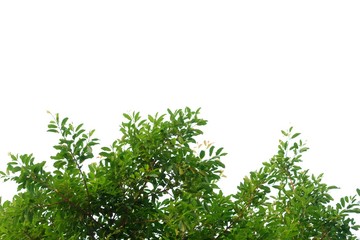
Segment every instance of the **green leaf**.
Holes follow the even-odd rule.
[[[340,199],[341,205],[343,208],[345,205],[345,199],[343,198]]]
[[[86,131],[83,129],[79,130],[80,131],[76,130],[78,131],[73,135],[73,139],[77,138],[78,137],[83,133]],[[85,137],[86,138],[87,138],[86,134]]]
[[[220,161],[219,160],[217,165],[220,167],[225,168],[225,164]]]
[[[305,147],[301,148],[299,152],[302,153],[302,152],[306,152],[309,148],[308,147]]]
[[[59,114],[57,112],[55,116],[56,118],[56,122],[58,125],[59,121]]]
[[[89,137],[90,137],[94,134],[95,130],[96,129],[91,130],[89,133]],[[93,140],[94,140],[94,139],[93,138]]]
[[[353,227],[352,225],[352,229],[356,230],[356,231],[360,229],[360,225],[354,225]]]
[[[47,132],[59,133],[58,130],[54,129],[48,129]]]
[[[18,155],[16,155],[9,153],[9,155],[13,161],[17,161],[18,159]]]
[[[336,189],[340,189],[336,186],[329,186],[328,189],[329,190]]]
[[[174,114],[170,109],[167,109],[168,114],[171,116],[175,115]]]
[[[216,155],[218,155],[222,152],[223,148],[222,147],[220,148],[216,151]]]
[[[155,119],[150,115],[148,115],[148,120],[149,118],[150,122],[154,123],[155,121]]]
[[[67,117],[63,119],[61,123],[61,127],[65,127],[64,126],[68,120],[69,118],[67,118]]]
[[[82,128],[83,124],[80,124],[76,127],[75,132],[77,132]]]
[[[102,147],[101,149],[104,151],[109,152],[112,150],[108,147]]]
[[[57,161],[52,165],[56,168],[59,169],[63,167],[66,163],[66,161],[59,160]]]
[[[293,134],[291,138],[293,139],[299,136],[301,133],[297,133]]]
[[[48,128],[51,129],[57,129],[57,125],[53,124],[48,124]]]
[[[54,170],[53,173],[56,175],[63,175],[63,173],[62,172],[58,170]]]
[[[215,146],[211,146],[209,150],[209,156],[211,157],[215,148]]]
[[[130,121],[131,121],[131,118],[129,114],[124,113],[123,116]]]
[[[202,160],[203,159],[205,155],[205,151],[203,150],[201,150],[199,156]]]
[[[355,213],[360,214],[360,209],[358,208],[353,208],[355,209],[348,210],[348,212],[353,213]]]

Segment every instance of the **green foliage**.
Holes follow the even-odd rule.
[[[300,134],[292,132],[292,128],[282,132],[285,138],[279,141],[278,152],[258,170],[252,172],[239,184],[237,193],[227,196],[222,193],[217,184],[222,175],[224,165],[220,159],[227,154],[221,148],[217,148],[207,141],[197,145],[196,138],[203,133],[200,129],[207,122],[199,117],[199,110],[193,111],[187,107],[183,110],[168,111],[167,114],[150,116],[142,118],[139,113],[124,114],[125,121],[119,126],[123,137],[116,140],[109,146],[102,147],[98,157],[94,157],[93,148],[100,140],[93,138],[94,130],[86,131],[83,126],[70,123],[68,118],[61,119],[58,114],[54,115],[48,126],[48,131],[59,135],[59,142],[54,147],[56,154],[51,157],[52,165],[47,166],[50,162],[36,163],[32,155],[12,155],[5,172],[0,172],[4,181],[13,181],[17,183],[19,193],[10,201],[3,202],[0,207],[0,239],[356,239],[353,230],[359,229],[351,215],[360,213],[360,209],[356,196],[348,196],[341,198],[339,203],[333,203],[333,199],[329,192],[337,187],[325,185],[322,181],[322,175],[318,176],[310,175],[308,170],[303,170],[300,165],[303,152],[309,150],[301,140],[297,140]]]

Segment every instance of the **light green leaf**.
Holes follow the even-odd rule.
[[[104,151],[108,152],[112,150],[108,147],[102,147],[101,149]]]
[[[299,136],[301,133],[297,133],[293,134],[291,138],[293,139]]]
[[[123,116],[130,121],[131,121],[131,118],[129,114],[124,113]]]

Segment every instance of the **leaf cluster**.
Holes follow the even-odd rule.
[[[70,123],[68,118],[60,118],[59,114],[53,115],[48,127],[48,131],[59,135],[59,141],[54,147],[56,153],[50,160],[37,163],[32,155],[17,155],[11,154],[6,171],[0,173],[4,181],[13,181],[17,183],[19,193],[11,200],[0,204],[0,239],[355,239],[354,230],[359,229],[351,215],[360,213],[357,196],[345,196],[335,205],[330,192],[336,186],[329,186],[322,182],[322,175],[316,176],[301,168],[302,154],[309,150],[302,140],[297,140],[300,134],[292,132],[292,128],[282,132],[284,136],[279,142],[277,153],[258,170],[250,172],[240,183],[236,194],[224,195],[217,185],[225,166],[220,159],[227,154],[209,142],[197,143],[197,138],[204,133],[201,129],[207,122],[199,117],[200,110],[193,111],[189,108],[174,111],[168,110],[166,114],[158,114],[141,117],[140,113],[124,114],[124,121],[120,126],[121,138],[116,140],[109,146],[104,146],[95,158],[93,152],[95,146],[99,144],[99,140],[93,137],[95,130],[86,131],[83,126]]]

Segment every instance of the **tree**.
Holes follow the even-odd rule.
[[[299,133],[293,133],[291,128],[287,131],[281,131],[285,138],[280,141],[277,153],[258,170],[252,172],[240,183],[236,194],[225,196],[218,187],[217,182],[221,178],[224,165],[220,160],[225,154],[222,148],[217,148],[206,141],[202,144],[197,144],[196,138],[203,133],[200,128],[208,122],[199,117],[199,110],[193,111],[188,108],[174,111],[168,110],[167,114],[150,116],[142,118],[139,113],[124,114],[125,119],[120,128],[123,138],[115,140],[111,146],[102,147],[98,157],[94,157],[93,149],[99,142],[98,138],[93,138],[94,130],[88,132],[83,128],[83,124],[75,125],[66,118],[61,119],[58,114],[54,115],[48,126],[48,131],[59,135],[59,142],[54,147],[56,154],[51,157],[53,164],[48,166],[49,162],[35,162],[33,155],[18,155],[10,154],[11,160],[7,166],[6,172],[0,172],[5,181],[11,180],[17,183],[19,192],[12,200],[2,203],[0,209],[0,239],[356,239],[352,231],[359,228],[350,214],[360,212],[356,195],[341,198],[339,203],[335,204],[329,192],[337,187],[325,185],[320,176],[310,175],[308,170],[303,170],[300,166],[302,154],[308,149],[302,141],[298,140]]]

